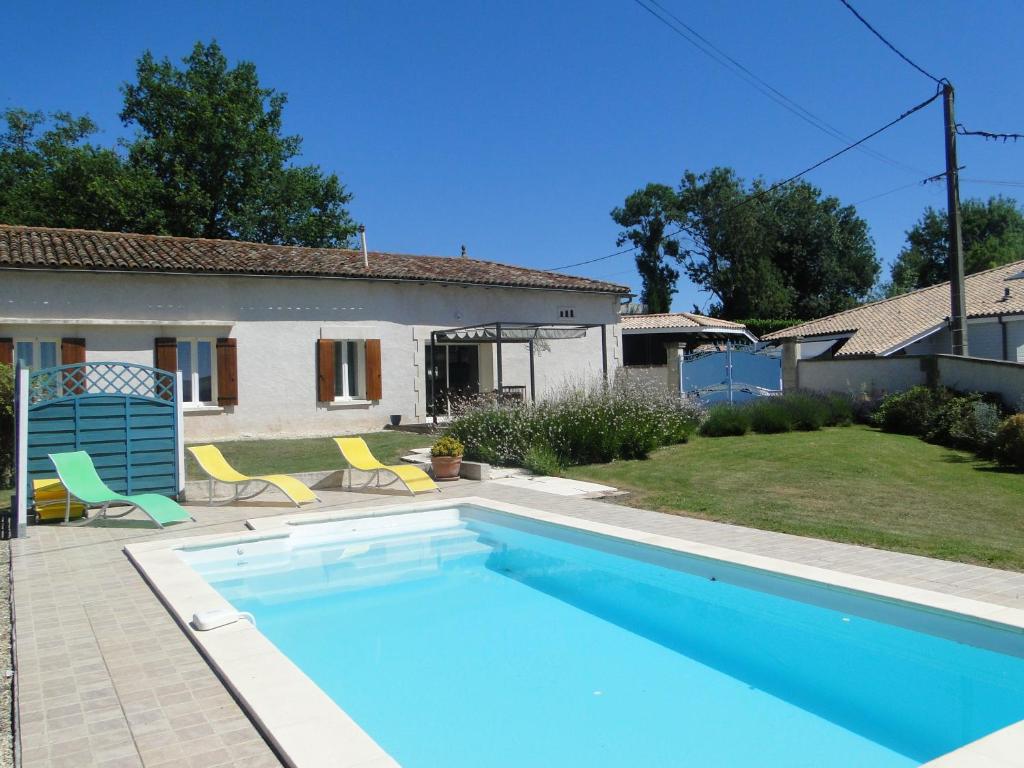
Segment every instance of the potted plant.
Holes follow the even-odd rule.
[[[436,441],[431,449],[431,462],[435,480],[455,480],[459,477],[462,459],[464,452],[464,445],[458,440],[451,436],[443,436]]]

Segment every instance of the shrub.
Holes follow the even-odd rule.
[[[916,386],[908,390],[890,395],[884,398],[875,414],[875,422],[883,431],[925,437],[932,429],[935,416],[943,398],[935,390],[922,386]]]
[[[460,457],[464,455],[465,449],[463,443],[453,436],[447,435],[438,439],[431,448],[431,456],[436,457]]]
[[[926,437],[929,441],[950,447],[975,452],[984,457],[989,457],[992,453],[994,439],[1000,423],[1000,413],[997,405],[985,401],[979,393],[969,395],[952,397],[936,409],[933,416],[930,429]]]
[[[0,364],[0,488],[6,488],[13,484],[14,450],[14,373],[12,366]]]
[[[609,387],[601,385],[568,387],[551,400],[537,404],[484,401],[462,406],[448,433],[466,444],[466,457],[498,465],[525,466],[528,460],[549,464],[552,455],[563,465],[610,462],[615,459],[645,458],[656,447],[686,441],[698,427],[703,416],[702,410],[664,392],[626,384]]]
[[[765,434],[788,432],[793,429],[792,418],[781,397],[774,398],[764,398],[751,401],[741,407],[749,414],[750,426],[754,432]]]
[[[540,444],[529,447],[525,453],[523,463],[524,468],[537,475],[556,475],[560,473],[563,467],[563,463],[558,455],[548,446]]]
[[[1019,413],[1004,420],[999,427],[994,442],[994,456],[1001,465],[1024,469],[1024,413]]]
[[[780,403],[787,413],[793,429],[801,431],[813,431],[821,429],[828,422],[830,411],[826,401],[821,397],[810,394],[797,392],[780,397]]]
[[[750,411],[743,407],[727,404],[719,404],[710,408],[706,419],[701,427],[701,434],[710,437],[735,436],[743,435],[750,431],[752,425]]]
[[[831,393],[823,396],[824,402],[827,409],[826,426],[849,426],[855,421],[855,403],[851,398],[845,395],[837,393]]]

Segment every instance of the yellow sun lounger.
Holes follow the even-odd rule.
[[[349,489],[352,487],[352,469],[374,474],[377,484],[380,485],[380,472],[392,473],[414,496],[417,492],[440,491],[435,482],[421,469],[410,464],[402,465],[385,465],[375,458],[364,440],[358,437],[334,439],[343,456],[350,466],[349,477]]]
[[[315,493],[298,479],[285,474],[265,475],[251,477],[241,474],[230,465],[216,446],[212,445],[188,446],[189,451],[209,478],[209,503],[214,504],[213,481],[234,486],[234,496],[224,503],[230,503],[255,496],[272,486],[278,488],[297,506],[319,500]],[[264,485],[254,492],[245,495],[241,493],[247,483],[263,483]]]
[[[33,496],[37,521],[45,521],[58,519],[64,521],[66,516],[70,518],[78,518],[84,516],[86,509],[86,505],[80,501],[74,500],[68,505],[67,492],[60,480],[56,478],[33,479]]]

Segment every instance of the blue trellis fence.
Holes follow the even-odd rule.
[[[680,382],[683,394],[690,397],[696,397],[708,402],[739,402],[757,397],[781,394],[781,351],[762,344],[739,345],[727,341],[723,348],[692,353],[681,358]]]
[[[57,477],[49,453],[87,450],[101,477],[116,493],[158,493],[177,497],[183,489],[184,469],[180,375],[151,367],[121,362],[76,363],[35,371],[19,368],[17,372],[16,405],[16,525],[11,527],[13,535],[25,535],[28,509],[32,506],[32,480]]]

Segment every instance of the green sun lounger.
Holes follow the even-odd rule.
[[[101,507],[100,517],[108,518],[108,508],[111,504],[131,506],[126,512],[109,517],[122,517],[137,508],[147,515],[161,528],[167,523],[188,521],[193,519],[177,502],[163,495],[151,493],[126,496],[115,493],[100,478],[88,453],[84,451],[49,454],[62,484],[67,489],[68,507],[72,496],[90,507]],[[66,512],[65,523],[70,518]]]

